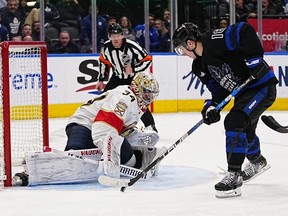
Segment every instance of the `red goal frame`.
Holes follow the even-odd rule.
[[[11,140],[10,123],[10,83],[9,76],[10,72],[9,63],[9,49],[14,47],[29,48],[40,48],[41,67],[42,93],[42,116],[43,138],[43,150],[45,146],[49,146],[48,116],[48,96],[47,63],[47,48],[45,42],[20,42],[6,41],[1,43],[0,44],[1,49],[2,67],[2,84],[3,82],[2,90],[3,100],[2,98],[3,114],[3,127],[4,157],[4,167],[6,178],[4,181],[4,187],[11,186],[12,174]]]

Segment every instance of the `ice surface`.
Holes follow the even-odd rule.
[[[0,216],[7,216],[59,216],[80,216],[143,216],[223,216],[227,215],[240,216],[286,216],[288,211],[288,180],[287,176],[288,152],[287,134],[280,134],[270,129],[260,120],[258,128],[258,132],[262,145],[262,152],[272,166],[270,170],[246,184],[242,188],[242,196],[237,198],[219,199],[215,198],[214,186],[222,177],[220,167],[226,169],[226,159],[225,152],[223,120],[226,113],[223,112],[221,122],[210,126],[202,125],[174,149],[168,156],[164,158],[160,166],[159,176],[146,181],[142,180],[127,188],[124,193],[120,192],[120,188],[111,188],[102,186],[97,183],[25,187],[0,189]],[[177,113],[173,114],[154,114],[160,137],[158,146],[170,146],[200,120],[201,116],[199,113]],[[64,148],[66,139],[64,130],[67,119],[50,119],[50,141],[51,147],[61,150]],[[272,115],[283,125],[288,125],[288,112],[270,112],[264,114]]]

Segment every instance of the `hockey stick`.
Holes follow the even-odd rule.
[[[262,121],[270,128],[280,133],[288,133],[288,126],[283,126],[278,123],[274,118],[273,116],[268,116],[262,115],[261,118]]]
[[[143,175],[150,170],[157,164],[172,151],[177,147],[179,143],[183,142],[187,137],[203,124],[204,120],[202,118],[200,121],[189,130],[180,138],[163,153],[159,156],[152,162],[139,174],[135,177],[129,180],[125,179],[119,179],[106,176],[100,176],[98,179],[99,183],[104,184],[102,185],[121,187],[121,191],[124,192],[128,186],[131,186],[135,184]],[[223,101],[216,106],[215,109],[219,110],[225,105],[235,96],[251,81],[255,78],[251,75],[247,80],[238,87],[232,91],[232,93],[226,97]]]
[[[98,167],[99,165],[99,161],[93,159],[80,155],[74,153],[69,151],[62,151],[49,147],[45,147],[45,152],[52,152],[59,153],[67,157],[78,160],[84,162],[97,165]],[[120,174],[127,177],[136,177],[140,172],[141,174],[142,170],[124,165],[121,164],[120,167]],[[151,178],[154,173],[155,172],[151,170],[141,177],[142,179],[147,180]]]

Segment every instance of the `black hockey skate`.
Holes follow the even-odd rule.
[[[269,169],[271,166],[268,164],[267,163],[266,159],[261,154],[256,160],[252,161],[245,165],[242,172],[243,180],[245,183],[251,180]]]
[[[225,198],[232,197],[241,196],[242,192],[241,191],[241,187],[243,183],[242,175],[241,171],[237,172],[227,172],[225,177],[218,183],[215,185],[216,195],[217,198]]]

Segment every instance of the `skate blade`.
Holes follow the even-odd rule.
[[[256,177],[260,175],[266,171],[271,168],[271,165],[267,164],[261,171],[257,173],[249,179],[248,179],[242,182],[246,183],[250,181]]]
[[[226,191],[220,191],[216,190],[216,192],[215,196],[218,198],[224,198],[237,197],[242,195],[242,192],[240,187],[237,188],[232,190]]]

